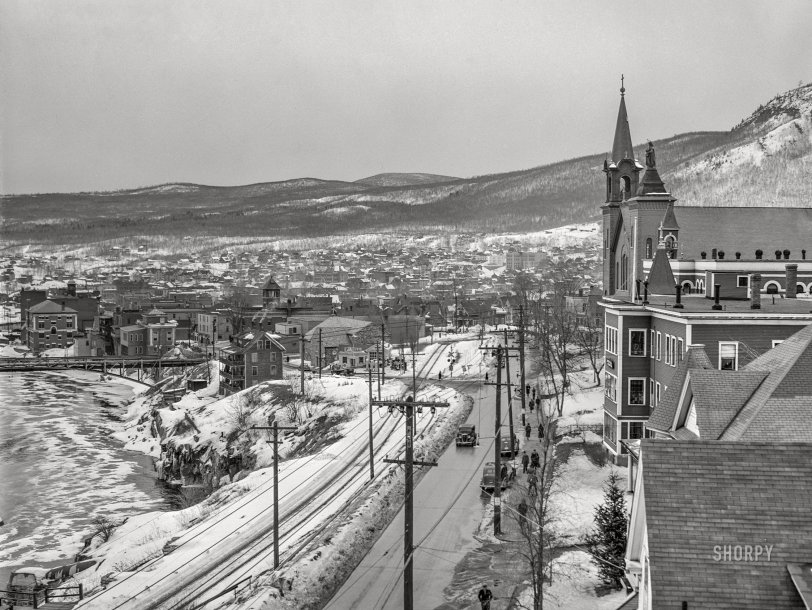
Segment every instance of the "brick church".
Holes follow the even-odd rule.
[[[649,415],[661,399],[689,346],[701,346],[714,368],[737,370],[812,322],[812,259],[812,208],[704,207],[679,206],[658,173],[655,147],[649,142],[641,163],[635,155],[626,107],[625,88],[620,87],[621,96],[611,155],[604,163],[606,182],[605,202],[601,208],[603,223],[603,305],[605,313],[605,352],[604,445],[619,461],[624,463],[628,442],[648,436],[646,426]]]

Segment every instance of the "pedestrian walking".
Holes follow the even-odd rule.
[[[541,400],[540,396],[536,399],[535,404],[536,402],[536,407],[540,409],[540,406]]]
[[[438,379],[441,380],[442,380],[442,371],[439,371],[438,374]]]
[[[528,490],[531,495],[536,495],[537,491],[537,486],[538,480],[534,472],[531,472],[528,478]]]
[[[529,456],[527,455],[526,451],[523,451],[522,459],[523,473],[524,474],[526,474],[530,460]]]
[[[513,481],[515,479],[516,475],[516,463],[514,459],[511,464],[511,469],[508,478],[509,481]]]
[[[523,498],[518,505],[517,510],[520,516],[520,524],[523,525],[526,520],[526,516],[528,508],[527,504]]]
[[[534,402],[532,399],[529,403],[529,408],[530,412],[532,412],[534,408]]]
[[[508,472],[507,465],[503,463],[501,466],[500,473],[500,477],[501,481],[506,481],[508,476]]]
[[[531,434],[531,430],[532,430],[531,426],[528,422],[525,427],[526,439],[529,440]]]
[[[538,430],[538,436],[539,440],[542,440],[544,437],[544,428],[543,424],[539,423]]]
[[[531,455],[531,467],[535,469],[539,467],[540,465],[540,457],[537,451],[534,449]]]
[[[488,372],[486,370],[485,377],[485,381],[487,382],[489,378]]]
[[[491,601],[493,597],[492,593],[486,583],[479,592],[478,596],[481,606],[481,610],[490,610]]]

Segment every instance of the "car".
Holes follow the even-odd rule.
[[[477,441],[476,426],[471,424],[464,424],[458,427],[458,431],[456,437],[456,446],[475,446]]]
[[[519,441],[518,436],[514,433],[513,440],[513,447],[511,448],[510,438],[508,433],[508,435],[502,436],[501,439],[500,454],[503,456],[508,455],[506,456],[514,457],[514,455],[518,453],[519,447]]]
[[[483,468],[483,472],[480,486],[483,491],[488,492],[494,491],[495,487],[495,462],[487,462]],[[507,486],[508,482],[507,476],[500,479],[500,489],[504,490]]]

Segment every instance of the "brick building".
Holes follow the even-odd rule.
[[[281,379],[285,352],[284,347],[278,342],[278,336],[268,332],[258,332],[248,331],[234,338],[230,346],[219,351],[218,358],[220,365],[220,380],[219,391],[220,395],[229,395],[268,380]]]
[[[54,348],[66,348],[73,345],[77,331],[77,311],[49,300],[45,300],[27,308],[24,324],[24,334],[26,345],[35,353]]]

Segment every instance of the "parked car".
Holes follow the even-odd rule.
[[[512,458],[518,453],[519,449],[519,441],[518,436],[514,433],[513,440],[513,444],[512,449],[510,441],[509,434],[501,437],[501,443],[500,452],[502,456],[508,455]]]
[[[459,426],[456,438],[456,446],[475,446],[477,441],[476,425],[464,424]]]
[[[495,488],[495,462],[489,462],[484,465],[483,470],[482,478],[480,486],[483,491],[492,492]],[[507,476],[500,479],[500,489],[506,489],[508,481]]]

